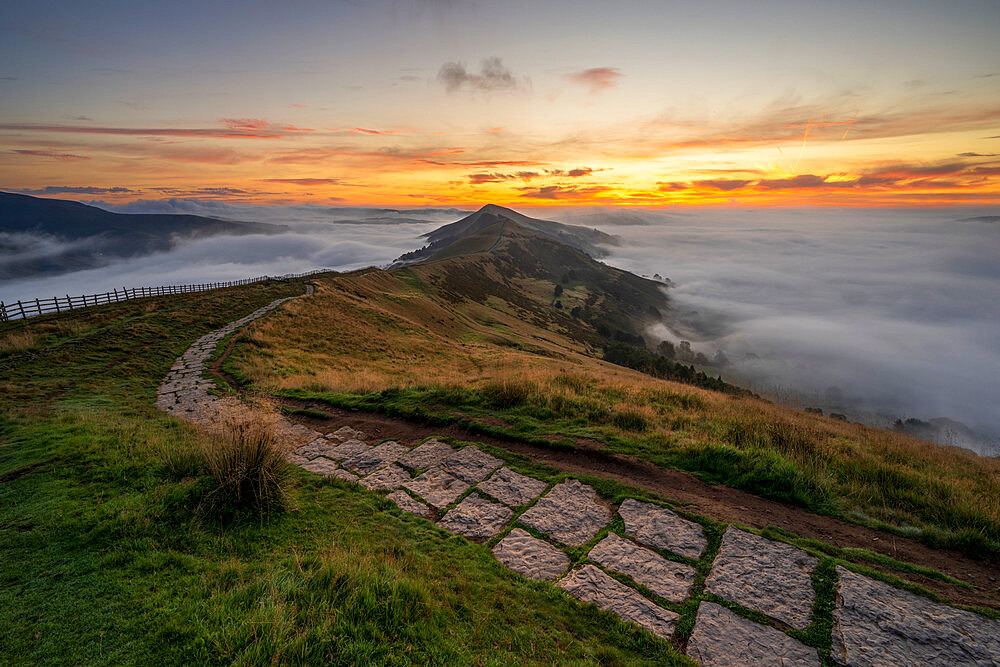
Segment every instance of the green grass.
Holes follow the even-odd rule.
[[[318,392],[295,389],[280,390],[278,394],[299,399],[318,400],[337,407],[374,412],[417,420],[432,425],[458,424],[472,432],[548,446],[567,447],[577,438],[600,441],[611,451],[649,461],[657,465],[689,471],[704,480],[795,505],[817,513],[831,515],[907,537],[914,537],[933,547],[958,549],[978,558],[1000,556],[1000,529],[972,508],[950,502],[944,490],[940,498],[918,493],[919,480],[900,479],[885,471],[876,487],[886,500],[884,512],[904,511],[923,525],[890,524],[859,513],[852,500],[857,480],[870,480],[873,471],[840,469],[834,464],[820,476],[782,454],[783,448],[807,448],[812,445],[793,429],[781,424],[717,424],[718,441],[696,442],[649,431],[647,419],[642,413],[608,407],[619,398],[613,395],[570,399],[560,395],[546,399],[532,383],[508,380],[487,382],[476,388],[412,386],[364,394]],[[700,399],[670,392],[657,404],[665,411],[672,405],[689,405]],[[233,361],[226,369],[239,378],[239,362]]]
[[[284,513],[238,515],[225,521],[198,509],[213,485],[188,452],[197,446],[198,433],[152,408],[157,382],[193,339],[278,297],[301,293],[301,285],[277,283],[155,301],[156,308],[137,302],[86,314],[87,322],[65,335],[42,339],[33,347],[37,357],[14,362],[0,378],[0,632],[0,654],[6,664],[245,664],[278,663],[393,664],[506,664],[521,663],[686,664],[672,646],[589,606],[580,605],[551,585],[528,581],[497,564],[485,546],[470,544],[398,509],[379,495],[299,471],[293,472]],[[287,317],[279,310],[268,317]]]

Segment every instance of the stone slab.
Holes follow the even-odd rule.
[[[844,665],[1000,665],[1000,622],[974,613],[947,606],[855,573],[838,566],[837,600],[833,614],[832,657]]]
[[[313,459],[301,465],[301,467],[312,472],[326,476],[332,475],[339,467],[337,463],[328,459],[320,457],[320,458]]]
[[[754,535],[730,526],[723,537],[721,547],[706,582],[706,591],[751,609],[759,611],[794,628],[802,630],[809,626],[815,593],[810,575],[818,563],[818,559],[793,546]]]
[[[363,475],[368,474],[396,461],[408,452],[409,448],[394,441],[388,441],[379,445],[366,450],[345,460],[342,466]]]
[[[594,565],[585,565],[569,573],[556,584],[581,601],[594,603],[600,608],[614,613],[623,620],[633,622],[662,638],[670,638],[679,615],[656,605],[633,589],[615,580]]]
[[[441,467],[454,476],[470,484],[474,484],[483,480],[503,464],[502,460],[487,453],[470,444],[441,463]]]
[[[570,559],[563,551],[519,528],[514,528],[511,532],[496,544],[493,549],[493,554],[498,561],[510,569],[528,578],[539,580],[554,581],[566,571],[570,564]]]
[[[338,429],[325,435],[326,438],[343,442],[349,440],[359,440],[363,441],[367,439],[365,433],[354,429],[349,426],[343,426]]]
[[[327,451],[326,456],[339,460],[346,460],[363,454],[372,448],[361,440],[351,439],[340,444]]]
[[[330,444],[325,438],[320,438],[312,441],[295,449],[294,453],[308,459],[314,459],[320,456],[326,456],[334,453],[334,446]]]
[[[558,484],[523,514],[519,518],[520,522],[566,545],[579,546],[589,542],[611,519],[612,513],[592,488],[574,479],[568,479]]]
[[[816,649],[807,646],[776,629],[750,621],[715,603],[702,602],[699,608],[693,632],[687,645],[687,655],[705,667],[740,667],[744,665],[752,665],[762,667],[817,667],[821,664]]]
[[[409,513],[429,519],[433,517],[434,512],[430,507],[417,500],[402,490],[398,490],[386,496],[391,500],[402,510]]]
[[[685,519],[668,509],[660,506],[627,498],[621,505],[618,511],[624,522],[626,534],[643,544],[697,560],[707,546],[707,541],[702,528],[699,524]]]
[[[610,533],[592,549],[589,555],[589,559],[608,569],[630,576],[635,582],[648,588],[654,593],[679,604],[689,597],[696,574],[696,569],[688,565],[667,560],[653,551],[640,546],[614,533]]]
[[[399,461],[404,466],[414,470],[424,470],[433,467],[454,454],[455,450],[450,446],[434,438],[433,437],[411,451]]]
[[[469,484],[453,476],[440,468],[433,468],[402,485],[406,488],[411,490],[436,508],[441,509],[451,504],[463,493],[469,488]]]
[[[473,492],[454,508],[447,512],[439,522],[440,526],[452,532],[470,538],[480,540],[488,540],[501,532],[513,516],[513,511],[501,504],[486,499]]]
[[[399,488],[405,482],[411,479],[410,473],[400,466],[393,463],[388,465],[365,477],[360,480],[360,484],[365,487],[372,490],[394,490]]]
[[[330,476],[336,478],[346,481],[353,482],[359,482],[359,477],[355,474],[347,470],[339,468],[330,473]]]
[[[478,484],[479,488],[512,508],[525,505],[540,495],[548,485],[544,482],[521,474],[503,466],[495,472],[489,479]]]

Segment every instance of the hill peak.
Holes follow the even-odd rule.
[[[402,264],[411,264],[426,260],[445,248],[476,234],[502,220],[509,220],[529,231],[548,237],[577,249],[593,257],[601,257],[609,254],[603,246],[617,245],[619,241],[618,237],[590,228],[533,218],[508,208],[494,204],[486,204],[478,210],[455,222],[443,226],[424,235],[429,241],[425,247],[400,257],[397,261]]]

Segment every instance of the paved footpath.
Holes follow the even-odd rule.
[[[347,425],[326,435],[282,418],[276,427],[290,462],[318,475],[336,477],[385,494],[404,511],[423,517],[451,532],[490,546],[498,562],[526,577],[551,582],[579,600],[592,603],[665,639],[672,638],[682,604],[696,593],[696,565],[706,558],[709,542],[701,525],[661,505],[628,498],[614,507],[587,485],[571,477],[553,485],[506,468],[504,461],[470,444],[459,450],[433,437],[420,443],[373,442]],[[817,627],[813,578],[819,560],[799,548],[728,526],[704,582],[701,600],[686,654],[703,665],[820,665],[819,651],[792,636]],[[832,661],[845,665],[1000,665],[1000,621],[932,601],[838,566],[832,633]],[[207,392],[213,383],[202,376],[208,359],[220,341],[251,320],[260,318],[290,299],[281,299],[197,340],[173,367],[159,388],[157,406],[176,417],[203,424],[217,420],[232,404]]]

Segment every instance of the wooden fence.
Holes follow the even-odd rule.
[[[45,299],[21,300],[9,303],[0,302],[0,322],[22,319],[44,314],[53,313],[141,298],[189,293],[250,284],[270,280],[290,280],[328,271],[323,269],[300,274],[289,274],[281,276],[263,276],[235,281],[202,284],[150,287],[122,288],[100,294],[76,296],[53,297]]]

